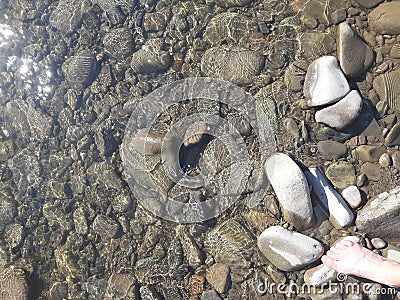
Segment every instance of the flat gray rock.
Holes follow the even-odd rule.
[[[308,182],[313,186],[313,191],[318,197],[321,202],[324,206],[329,212],[330,220],[333,225],[338,228],[345,227],[349,226],[354,220],[354,216],[351,210],[347,204],[337,191],[328,183],[322,173],[318,169],[314,168],[309,168],[309,170],[305,172]]]
[[[343,157],[347,152],[347,147],[343,144],[339,142],[330,140],[324,140],[326,141],[322,141],[318,142],[317,146],[318,150],[324,158],[330,160],[334,160]]]
[[[315,117],[315,121],[323,123],[338,130],[340,130],[350,125],[359,115],[361,111],[362,107],[362,99],[360,94],[355,89],[346,96],[343,99],[332,105],[322,109],[316,112]]]
[[[380,194],[377,198],[371,201],[359,211],[356,220],[356,225],[359,231],[367,233],[372,236],[379,237],[388,242],[394,242],[392,243],[400,242],[400,235],[398,227],[400,223],[400,186],[399,186],[387,193]]]
[[[350,88],[346,78],[339,66],[338,61],[334,56],[323,56],[312,62],[308,68],[304,84],[304,94],[309,106],[319,106],[333,103],[341,99],[350,92]]]
[[[365,73],[374,61],[374,54],[372,50],[360,37],[350,26],[347,22],[342,22],[338,27],[338,47],[337,51],[340,64],[343,71],[348,77],[352,78],[356,78]],[[357,48],[357,51],[353,50]]]
[[[258,246],[261,252],[265,255],[268,260],[278,268],[284,271],[292,271],[301,269],[319,259],[322,255],[324,251],[323,245],[318,241],[300,233],[291,231],[286,229],[281,226],[271,226],[260,235],[258,239]]]
[[[313,212],[308,184],[305,176],[300,168],[288,155],[281,153],[276,153],[268,158],[265,164],[265,170],[268,178],[282,207],[285,220],[294,225],[299,230],[303,231],[313,227]]]

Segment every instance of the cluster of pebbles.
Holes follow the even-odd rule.
[[[400,238],[398,233],[400,193],[400,2],[380,0],[137,0],[36,0],[0,0],[0,299],[165,299],[169,300],[270,299],[362,299],[399,298],[398,294],[376,295],[382,285],[374,284],[370,293],[345,291],[339,294],[325,288],[316,293],[291,293],[290,284],[318,286],[336,278],[335,271],[321,265],[320,256],[341,238],[350,239],[384,256],[400,261]],[[208,76],[237,84],[257,101],[255,116],[260,135],[235,111],[224,105],[205,106],[201,98],[180,104],[165,113],[154,129],[154,148],[147,146],[151,179],[167,193],[172,193],[183,201],[203,201],[222,187],[230,166],[229,153],[217,139],[206,142],[199,165],[209,170],[206,180],[211,186],[204,191],[196,190],[185,193],[165,178],[158,154],[163,135],[176,121],[200,110],[225,119],[237,127],[251,156],[247,177],[250,182],[259,174],[265,173],[272,186],[259,202],[248,206],[253,190],[247,188],[234,205],[218,216],[202,223],[178,224],[158,218],[143,207],[141,201],[152,201],[145,192],[140,200],[134,197],[121,161],[121,147],[130,115],[144,97],[159,87],[180,79],[198,76]],[[184,146],[190,149],[206,137],[192,133],[207,126],[202,121],[187,127]],[[259,142],[276,140],[277,152],[264,162],[259,155]],[[263,292],[258,288],[266,282],[288,286],[286,293],[273,289]],[[361,287],[366,281],[348,276],[348,282]]]

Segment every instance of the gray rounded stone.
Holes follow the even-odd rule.
[[[309,106],[317,106],[329,104],[337,101],[341,99],[350,92],[350,88],[346,78],[339,66],[337,59],[332,56],[323,56],[312,62],[308,68],[304,84],[304,89],[303,89],[305,97]]]
[[[350,125],[359,115],[361,111],[362,107],[362,99],[360,94],[355,90],[353,90],[341,100],[334,104],[328,107],[322,109],[315,113],[315,121],[323,123],[338,130],[340,130]]]
[[[322,244],[316,240],[300,233],[291,231],[286,229],[281,226],[271,226],[262,233],[258,238],[258,246],[261,252],[265,255],[268,260],[278,268],[284,271],[292,271],[301,269],[319,259],[322,255],[324,251],[324,248]]]
[[[340,158],[344,156],[347,152],[347,147],[343,144],[339,142],[335,141],[327,140],[325,141],[320,141],[317,145],[318,150],[325,159],[332,160]]]
[[[338,58],[342,69],[345,74],[351,78],[355,78],[365,73],[372,64],[374,60],[374,54],[372,50],[358,35],[350,26],[347,22],[342,22],[338,27]],[[355,48],[358,51],[354,51]]]
[[[282,207],[285,220],[292,224],[299,230],[307,230],[313,226],[313,212],[307,179],[300,168],[288,155],[281,153],[276,153],[269,157],[265,164],[265,170],[268,178]]]

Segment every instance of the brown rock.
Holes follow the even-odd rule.
[[[368,17],[369,25],[371,29],[379,34],[400,34],[400,24],[399,20],[400,10],[400,2],[394,1],[395,2],[390,2],[382,4],[369,13]]]
[[[372,8],[376,6],[380,3],[384,1],[382,0],[356,0],[357,3],[364,7],[368,8]]]
[[[325,159],[332,160],[340,158],[344,156],[347,152],[347,147],[343,144],[335,141],[327,140],[325,141],[320,141],[317,145],[318,150]]]
[[[355,78],[359,76],[365,72],[370,67],[374,60],[374,54],[372,50],[358,35],[350,26],[347,22],[342,22],[338,27],[338,50],[337,48],[339,62],[344,73],[351,78]],[[358,51],[354,51],[355,48]]]
[[[9,300],[28,300],[28,288],[25,275],[22,270],[10,267],[3,270],[0,274],[0,299]]]
[[[394,168],[400,171],[400,151],[397,151],[395,152],[391,155],[392,161]]]
[[[373,86],[377,93],[381,101],[386,101],[390,109],[400,110],[400,86],[398,83],[400,80],[400,69],[390,72],[386,72],[376,77],[373,82]]]
[[[378,162],[381,155],[387,151],[384,147],[368,145],[361,145],[354,150],[353,153],[359,159],[364,162]]]
[[[365,162],[361,167],[361,173],[365,174],[369,180],[375,181],[379,181],[381,178],[380,168],[379,165],[369,162]]]
[[[221,294],[226,292],[230,287],[231,283],[230,273],[230,269],[228,265],[219,263],[217,263],[208,268],[206,275],[206,279],[216,291]]]
[[[385,145],[388,146],[393,146],[400,145],[400,122],[393,126],[393,127],[389,132],[385,139]]]

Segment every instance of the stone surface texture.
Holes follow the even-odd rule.
[[[380,195],[369,203],[359,211],[356,220],[356,225],[360,232],[364,232],[376,237],[379,237],[389,242],[400,242],[400,236],[398,226],[400,223],[400,185],[389,192]]]

